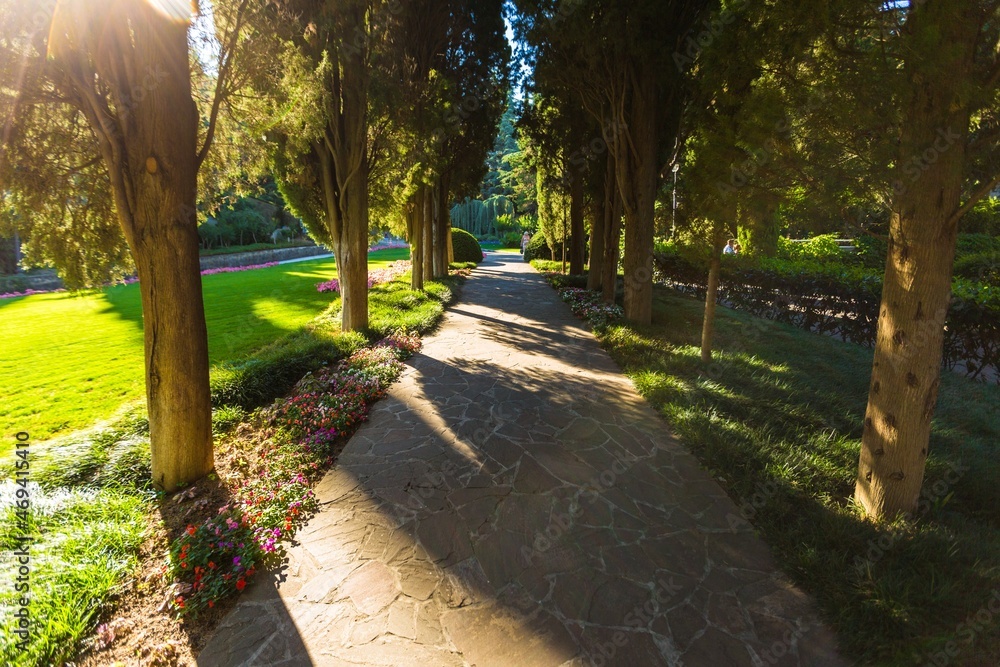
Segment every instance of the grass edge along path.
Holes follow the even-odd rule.
[[[783,570],[817,601],[827,621],[837,632],[845,655],[863,665],[1000,665],[1000,488],[995,448],[1000,439],[1000,389],[945,372],[935,419],[923,493],[916,515],[908,519],[878,526],[865,519],[851,501],[870,371],[871,350],[719,307],[714,362],[705,366],[698,357],[704,303],[657,286],[651,327],[624,324],[589,291],[565,287],[582,284],[578,277],[546,275],[580,317],[591,315],[597,337],[643,395],[665,418],[674,434],[720,482],[741,510],[734,522],[750,522],[769,545]]]
[[[139,563],[140,548],[151,527],[170,532],[171,558],[166,570],[179,579],[172,607],[182,615],[239,592],[256,570],[244,567],[234,578],[242,558],[268,551],[266,537],[251,544],[247,539],[209,546],[208,533],[260,537],[254,530],[276,522],[282,533],[275,541],[289,538],[308,509],[309,487],[332,461],[329,457],[299,456],[287,441],[236,457],[253,464],[253,457],[265,453],[283,476],[271,490],[274,496],[254,510],[266,516],[245,517],[255,488],[223,489],[234,501],[229,512],[220,515],[215,507],[200,507],[203,520],[192,519],[191,525],[163,527],[158,511],[171,501],[148,488],[148,433],[145,419],[134,411],[105,429],[90,432],[78,442],[57,451],[43,451],[33,464],[31,496],[34,540],[30,547],[33,561],[30,640],[25,651],[16,648],[12,567],[17,568],[10,554],[19,532],[9,514],[13,512],[13,483],[3,485],[2,570],[6,573],[0,593],[3,627],[0,662],[13,665],[58,664],[87,649],[98,621],[107,619],[128,577],[145,580],[153,563]],[[348,400],[330,399],[333,416],[339,404],[352,412],[335,434],[323,434],[325,451],[350,432],[368,410],[357,399],[377,399],[389,382],[396,358],[406,353],[412,339],[391,337],[396,330],[424,333],[435,327],[459,283],[456,278],[426,283],[426,293],[410,291],[408,275],[370,289],[370,336],[339,332],[337,303],[303,330],[289,335],[232,364],[220,382],[218,369],[213,370],[214,426],[227,432],[260,418],[247,412],[284,394],[305,374],[349,360],[336,380],[352,394]],[[212,580],[200,567],[216,560],[235,547],[242,556],[230,556],[225,579]],[[210,593],[189,604],[197,583],[212,583]],[[115,634],[106,623],[97,630],[96,642]],[[288,424],[270,422],[271,433],[288,432]],[[369,340],[383,339],[380,352],[369,345]],[[270,375],[281,368],[283,375],[275,380]],[[307,464],[310,470],[293,469],[299,463]],[[386,359],[385,349],[399,355]]]

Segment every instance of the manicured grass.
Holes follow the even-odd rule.
[[[112,415],[124,402],[143,398],[143,345],[139,286],[135,283],[86,294],[56,293],[0,300],[0,339],[3,343],[0,359],[0,383],[4,397],[0,410],[0,434],[9,439],[16,431],[27,431],[36,442],[82,428]],[[210,275],[202,278],[208,327],[210,360],[214,364],[239,357],[304,325],[328,307],[335,295],[317,293],[315,284],[336,276],[332,258],[287,264],[265,269]],[[406,249],[373,252],[369,260],[374,267],[408,257]]]
[[[161,522],[149,484],[148,424],[139,409],[130,411],[109,426],[79,433],[59,444],[32,450],[32,478],[30,518],[36,538],[31,546],[32,563],[31,640],[26,652],[17,650],[13,615],[7,613],[0,623],[0,665],[60,664],[75,657],[101,617],[108,619],[112,600],[124,580],[146,573],[162,563],[139,562],[139,553],[149,526]],[[224,376],[236,398],[254,394],[257,407],[282,394],[306,372],[345,355],[369,342],[359,333],[342,333],[339,328],[339,296],[330,302],[327,294],[328,308],[320,315],[223,369],[213,370],[213,381]],[[372,338],[402,328],[423,333],[434,327],[454,293],[455,279],[425,282],[426,294],[411,291],[408,274],[391,283],[375,286],[369,293]],[[13,507],[17,486],[11,481],[0,483],[0,569],[8,575],[0,588],[0,609],[11,609],[17,597],[12,587],[14,562],[10,554],[21,531]],[[247,418],[246,412],[222,400],[213,415],[214,425],[222,431]],[[310,287],[316,282],[316,268],[305,263],[282,266],[307,274]],[[2,480],[15,477],[11,467],[0,466]],[[227,275],[244,277],[253,271]],[[138,565],[146,565],[147,572],[138,572]],[[384,253],[378,260],[389,261]]]
[[[947,664],[1000,664],[1000,616],[988,610],[1000,601],[1000,492],[996,443],[1000,440],[1000,387],[971,382],[953,373],[944,373],[924,483],[925,499],[913,521],[878,526],[864,519],[850,500],[853,490],[873,351],[723,308],[719,308],[715,360],[707,366],[700,361],[698,344],[704,303],[657,289],[652,327],[614,326],[600,333],[604,344],[649,401],[663,414],[680,440],[713,472],[774,551],[784,570],[817,599],[826,618],[837,630],[845,656],[864,664],[922,666],[951,647],[961,652]]]

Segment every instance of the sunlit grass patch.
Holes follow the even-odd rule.
[[[1000,651],[1000,623],[987,624],[970,636],[958,630],[1000,591],[1000,470],[995,448],[1000,439],[1000,389],[945,372],[933,429],[921,504],[913,521],[878,526],[864,520],[852,501],[872,359],[871,350],[723,308],[719,308],[713,362],[700,362],[701,302],[657,289],[652,326],[616,326],[600,332],[601,340],[649,402],[660,411],[680,441],[717,477],[771,547],[784,570],[817,599],[827,619],[838,632],[845,656],[864,664],[895,665],[930,664],[930,656],[952,640],[962,653],[951,664],[996,664]]]
[[[0,535],[3,551],[0,561],[4,575],[0,588],[0,604],[3,611],[3,631],[0,635],[0,655],[5,665],[25,665],[58,664],[76,654],[106,602],[112,597],[123,579],[134,573],[138,563],[137,555],[148,525],[148,501],[143,497],[111,489],[45,490],[35,484],[30,490],[31,508],[29,518],[33,540],[29,542],[30,564],[30,641],[21,649],[17,645],[21,638],[14,634],[16,620],[13,615],[20,593],[13,589],[18,565],[14,555],[21,532],[13,503],[15,486],[9,482],[0,487],[1,510]]]

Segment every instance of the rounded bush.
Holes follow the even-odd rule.
[[[533,235],[527,247],[524,260],[529,261],[536,259],[547,260],[551,260],[553,256],[547,244],[544,234],[539,232]]]
[[[479,243],[475,237],[467,231],[457,228],[453,228],[451,232],[454,252],[454,262],[458,263],[471,262],[480,263],[483,259],[483,252]]]

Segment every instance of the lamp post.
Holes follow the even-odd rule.
[[[679,169],[679,163],[675,163],[672,168],[673,176],[672,207],[672,217],[671,236],[671,240],[674,238],[676,226],[677,195],[677,176]]]

